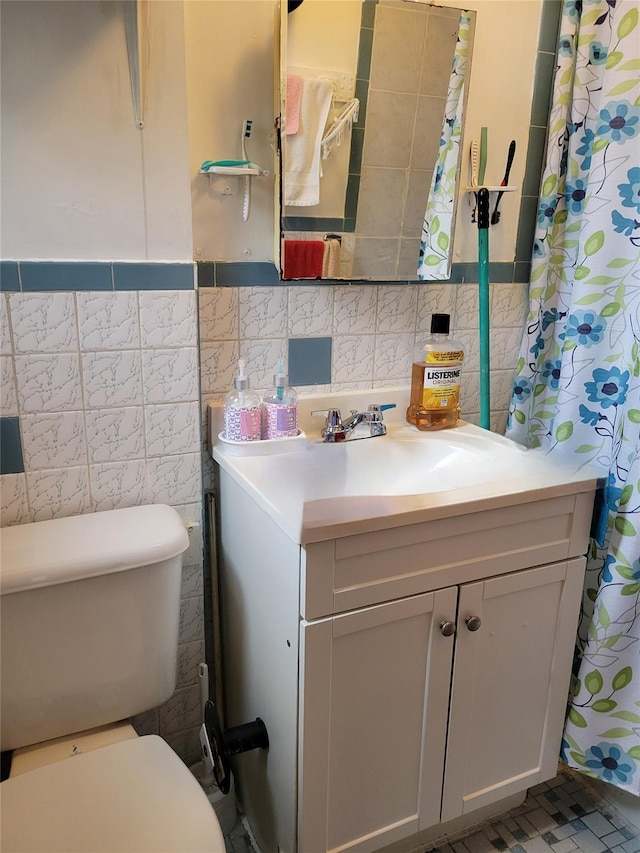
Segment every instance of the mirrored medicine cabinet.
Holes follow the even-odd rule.
[[[280,152],[281,156],[280,219],[280,273],[283,280],[321,277],[340,280],[399,281],[448,278],[461,164],[462,138],[476,13],[415,0],[306,0],[289,8],[286,2],[281,3],[280,38]],[[315,122],[322,122],[319,170],[307,186],[298,186],[300,163],[318,141],[308,135]],[[325,243],[323,275],[319,276],[309,263],[317,263],[307,251]],[[428,254],[417,276],[426,210],[427,250],[433,242],[435,253]],[[308,137],[301,140],[300,128]]]

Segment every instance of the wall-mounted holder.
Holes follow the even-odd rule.
[[[238,191],[240,177],[244,179],[243,219],[247,221],[249,213],[250,191],[250,181],[254,176],[269,176],[271,171],[262,169],[256,164],[247,160],[241,161],[221,160],[219,161],[205,161],[200,168],[200,174],[209,175],[210,191],[223,195],[235,195]]]
[[[477,206],[478,194],[481,189],[485,190],[489,193],[496,192],[498,193],[493,213],[490,218],[490,224],[494,225],[498,223],[500,219],[500,212],[498,208],[502,195],[506,192],[516,192],[520,187],[511,185],[487,186],[472,186],[464,187],[464,191],[468,193],[474,193],[476,198],[476,203],[473,208],[471,222],[477,223]]]
[[[478,203],[478,192],[482,189],[498,193],[493,212],[490,219],[490,225],[496,225],[500,219],[499,203],[504,193],[516,191],[520,188],[508,184],[509,177],[515,154],[516,142],[512,140],[509,147],[504,177],[499,186],[490,186],[485,184],[484,179],[486,160],[487,136],[487,128],[482,128],[480,147],[475,139],[471,144],[470,151],[470,186],[465,187],[465,191],[474,193],[476,197],[476,204],[472,216],[472,222],[476,223],[476,215]]]
[[[483,188],[490,192],[512,192],[516,191],[520,188],[514,185],[506,186],[499,185],[495,186],[480,185],[476,186],[472,186],[464,187],[464,191],[471,193],[471,192],[476,193]]]
[[[260,169],[260,167],[249,161],[205,161],[200,168],[200,173],[207,174],[220,174],[238,176],[248,176],[265,175],[269,172]]]

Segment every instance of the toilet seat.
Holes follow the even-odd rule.
[[[3,853],[26,851],[33,853],[190,853],[225,853],[225,844],[215,812],[197,781],[168,745],[159,737],[150,735],[121,742],[56,762],[8,779],[0,784],[0,805],[2,816],[0,847]]]

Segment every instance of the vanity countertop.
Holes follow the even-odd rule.
[[[434,432],[421,432],[404,422],[407,389],[385,389],[381,391],[301,398],[299,422],[307,437],[292,442],[290,451],[262,454],[250,447],[244,456],[218,439],[221,408],[210,406],[211,453],[215,461],[240,485],[295,543],[303,544],[535,501],[544,498],[594,491],[598,474],[591,469],[560,462],[536,450],[526,449],[507,438],[461,421],[457,427]],[[310,411],[336,405],[346,414],[350,408],[366,408],[369,402],[385,403],[397,400],[397,408],[385,413],[388,435],[331,444],[320,441],[321,419],[311,418]]]

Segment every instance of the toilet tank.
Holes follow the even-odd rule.
[[[181,556],[188,546],[188,535],[179,514],[167,505],[153,505],[113,510],[5,528],[0,531],[0,692],[1,750],[11,749],[120,720],[162,704],[172,695],[175,685],[180,602]]]

